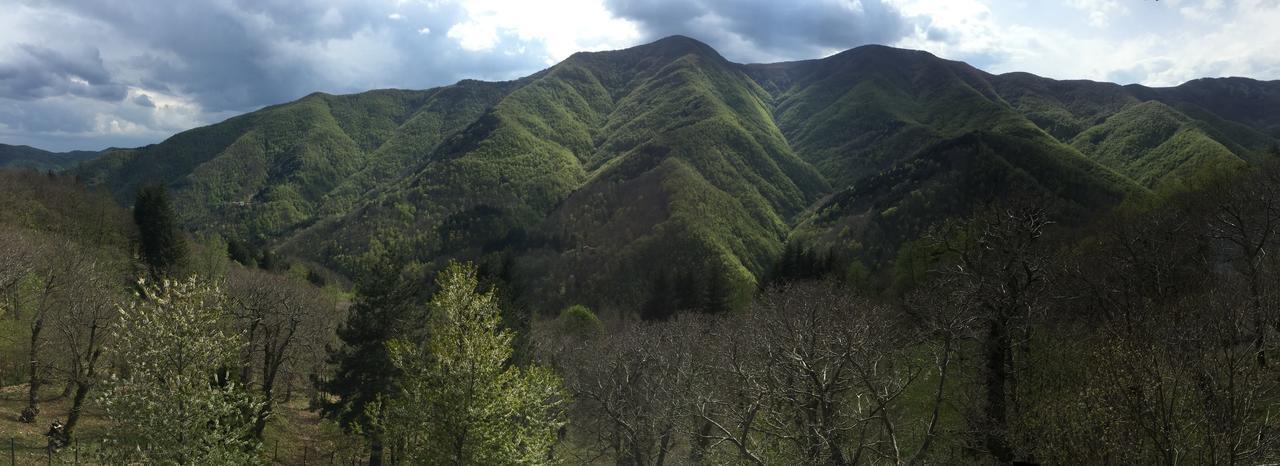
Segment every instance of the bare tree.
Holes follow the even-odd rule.
[[[1018,409],[1018,383],[1016,354],[1026,340],[1029,318],[1040,308],[1047,293],[1047,255],[1044,250],[1042,238],[1051,222],[1046,211],[1032,204],[1020,204],[1007,207],[995,207],[979,214],[966,224],[936,236],[934,240],[952,263],[941,271],[956,287],[954,292],[964,296],[960,300],[971,305],[985,324],[985,334],[980,338],[983,358],[983,390],[982,411],[975,430],[982,432],[984,449],[998,460],[1008,462],[1014,460],[1016,452],[1008,437],[1011,417]]]
[[[66,303],[75,299],[79,282],[95,268],[98,260],[95,255],[64,238],[54,237],[30,243],[32,264],[26,277],[27,290],[15,289],[11,297],[11,305],[16,309],[25,309],[28,314],[29,333],[28,350],[28,403],[19,418],[22,422],[34,422],[39,412],[39,390],[49,371],[45,352],[48,339],[44,331],[51,320],[56,318],[59,311],[63,310]]]
[[[940,316],[927,325],[915,325],[902,318],[900,310],[857,297],[831,283],[797,282],[764,292],[747,314],[714,319],[702,333],[701,357],[695,356],[692,399],[690,403],[694,443],[704,445],[701,459],[726,446],[735,459],[716,456],[717,460],[761,464],[790,461],[808,464],[904,463],[923,461],[937,432],[955,340],[960,337],[959,323],[947,322]],[[934,413],[929,419],[918,419],[905,410],[903,394],[927,377],[936,377],[933,396],[927,406]],[[937,355],[933,368],[918,363],[921,353]]]
[[[1265,340],[1269,324],[1280,325],[1272,316],[1265,315],[1264,301],[1272,290],[1264,283],[1270,271],[1265,260],[1280,239],[1280,166],[1266,164],[1256,173],[1242,179],[1234,178],[1218,182],[1223,185],[1214,187],[1212,200],[1213,206],[1208,224],[1210,237],[1222,244],[1228,260],[1244,278],[1248,285],[1247,291],[1252,301],[1254,325],[1254,345],[1257,363],[1266,366]]]
[[[578,460],[591,461],[610,455],[618,464],[637,465],[661,465],[670,460],[681,430],[684,401],[693,372],[691,366],[700,318],[696,316],[682,317],[664,323],[638,323],[614,333],[563,342],[550,356],[565,378],[565,383],[574,401],[571,411],[573,435],[578,436],[589,445],[589,453]]]
[[[60,302],[60,310],[54,318],[54,325],[57,330],[56,342],[66,353],[65,364],[60,370],[74,387],[74,395],[63,429],[64,441],[72,438],[88,395],[100,380],[98,365],[109,342],[108,328],[118,315],[117,305],[122,300],[124,265],[102,260],[88,263],[76,273],[75,285]]]
[[[323,353],[322,348],[330,341],[335,320],[335,302],[322,291],[304,282],[254,269],[233,266],[228,276],[228,291],[232,301],[232,312],[248,340],[240,364],[242,384],[252,385],[256,382],[265,401],[256,414],[254,433],[260,437],[279,397],[278,389],[283,375],[309,370],[315,366],[313,359]],[[257,377],[252,373],[257,369]]]

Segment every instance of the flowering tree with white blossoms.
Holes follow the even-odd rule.
[[[140,281],[138,297],[126,308],[122,308],[113,328],[116,353],[125,367],[109,381],[100,401],[111,424],[104,448],[105,459],[112,463],[183,464],[253,464],[258,446],[252,438],[253,416],[259,403],[225,375],[241,349],[241,339],[227,332],[223,321],[227,297],[218,287],[200,282],[195,277],[182,281],[165,281],[160,285]]]

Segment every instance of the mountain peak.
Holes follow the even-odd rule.
[[[691,54],[698,54],[716,58],[720,60],[725,60],[715,49],[705,43],[684,35],[672,35],[657,40],[653,42],[632,47],[624,50],[628,52],[638,52],[646,54],[676,57]]]

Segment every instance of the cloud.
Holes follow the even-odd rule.
[[[904,16],[894,5],[882,0],[816,0],[798,3],[769,0],[605,0],[608,7],[619,16],[638,22],[649,39],[675,34],[681,34],[703,39],[731,59],[741,61],[766,61],[813,58],[861,45],[875,43],[893,43],[910,33],[912,20]]]
[[[60,95],[73,95],[105,100],[121,100],[125,94],[125,87],[113,81],[103,64],[97,49],[89,47],[64,52],[26,43],[19,43],[14,46],[16,55],[9,63],[0,63],[0,97],[21,100],[28,100]]]
[[[133,99],[134,103],[140,106],[150,108],[155,108],[154,102],[145,94],[138,94]]]
[[[1113,18],[1119,15],[1123,15],[1128,14],[1128,9],[1117,0],[1068,0],[1067,3],[1071,7],[1084,12],[1088,14],[1088,23],[1095,28],[1099,28],[1106,27]]]
[[[344,93],[384,87],[425,88],[449,84],[465,78],[500,80],[523,76],[546,66],[551,59],[578,46],[602,44],[573,41],[574,29],[561,23],[529,34],[528,25],[497,24],[497,36],[484,51],[469,51],[445,36],[428,34],[461,22],[486,20],[469,1],[395,1],[376,4],[359,0],[195,0],[183,3],[164,0],[71,0],[56,2],[18,0],[0,16],[0,106],[8,110],[0,115],[0,142],[22,139],[51,149],[66,149],[67,141],[91,141],[95,136],[137,135],[137,143],[156,142],[174,131],[170,123],[186,121],[185,129],[271,104],[289,101],[315,91]],[[120,115],[126,110],[151,112],[150,116]],[[85,99],[114,103],[110,105],[87,105]],[[605,46],[622,47],[632,42],[605,42]],[[170,107],[156,97],[161,94],[169,96]],[[143,93],[127,100],[131,88]],[[182,118],[173,117],[175,108],[183,108]]]

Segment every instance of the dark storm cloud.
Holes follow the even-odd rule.
[[[704,0],[607,0],[606,4],[615,14],[638,22],[651,38],[679,34],[702,38],[731,57],[741,60],[779,58],[789,59],[812,58],[824,51],[845,49],[872,43],[893,43],[912,31],[912,23],[896,9],[880,0],[827,0],[805,1],[749,0],[708,1]],[[741,57],[734,57],[736,50]]]
[[[206,117],[196,120],[211,123],[222,116],[292,100],[316,91],[336,93],[357,92],[380,87],[425,88],[449,84],[464,78],[509,79],[545,67],[538,45],[516,44],[516,38],[504,34],[492,52],[465,52],[442,32],[465,19],[465,12],[456,4],[441,2],[372,3],[354,0],[321,1],[315,0],[69,0],[57,1],[21,0],[9,10],[43,37],[28,38],[29,34],[0,32],[0,118],[0,140],[39,139],[38,131],[47,131],[51,140],[67,141],[66,133],[101,131],[103,119],[131,123],[150,131],[149,143],[158,135],[176,133],[174,125],[140,113],[160,110],[156,100],[140,93],[129,99],[129,88],[166,94],[195,102]],[[72,97],[118,102],[114,108],[90,105],[97,113],[76,108],[83,105]],[[63,43],[57,50],[25,43]],[[508,53],[519,45],[524,53]],[[423,27],[438,33],[421,34]]]
[[[86,47],[73,52],[67,53],[36,45],[22,43],[15,45],[17,56],[11,63],[0,63],[0,97],[21,100],[28,100],[61,95],[73,95],[104,100],[121,100],[128,91],[124,86],[114,82],[106,71],[97,49]]]

